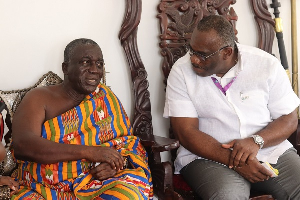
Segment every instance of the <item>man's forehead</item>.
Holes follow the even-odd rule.
[[[101,57],[102,59],[102,53],[101,48],[97,45],[91,45],[81,44],[76,47],[75,47],[73,52],[73,56],[80,57]]]
[[[211,48],[217,44],[219,43],[219,38],[215,30],[211,29],[211,30],[204,31],[194,30],[190,41],[191,46],[198,48]]]

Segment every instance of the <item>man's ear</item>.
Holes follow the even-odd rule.
[[[233,48],[228,47],[223,50],[224,51],[223,55],[223,59],[226,60],[233,54]]]
[[[62,64],[62,70],[65,76],[66,75],[68,74],[68,63],[64,62]]]

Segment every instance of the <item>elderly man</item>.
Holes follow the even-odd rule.
[[[297,128],[297,114],[296,110],[300,101],[293,91],[286,73],[278,60],[271,55],[259,49],[235,43],[235,36],[231,24],[223,17],[213,15],[202,19],[193,32],[190,43],[189,52],[175,63],[168,78],[164,116],[170,117],[172,127],[182,146],[178,150],[175,162],[175,173],[180,173],[197,194],[204,199],[240,200],[249,199],[250,187],[272,194],[276,199],[300,199],[300,159],[292,145],[287,139]],[[260,163],[267,162],[279,170],[279,175],[276,177]]]
[[[20,184],[20,190],[12,197],[16,199],[152,199],[153,195],[151,177],[146,154],[137,137],[133,136],[129,120],[120,102],[113,92],[103,84],[99,84],[103,74],[104,62],[101,50],[97,43],[89,39],[77,39],[68,44],[65,49],[62,67],[64,78],[63,83],[58,85],[33,89],[23,99],[14,116],[13,123],[13,136],[14,154],[18,161],[18,172],[15,176]],[[128,162],[127,166],[123,164]]]

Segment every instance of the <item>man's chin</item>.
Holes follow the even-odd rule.
[[[89,94],[95,91],[96,90],[98,85],[94,85],[96,86],[92,85],[94,86],[89,85],[85,87],[84,86],[84,90],[86,94]]]
[[[209,74],[211,73],[207,70],[203,68],[198,68],[200,67],[197,68],[193,67],[193,71],[199,76],[204,77],[212,75],[213,74]]]
[[[211,75],[213,75],[208,72],[204,70],[200,71],[202,72],[198,71],[195,71],[195,72],[198,76],[205,77],[206,77]]]

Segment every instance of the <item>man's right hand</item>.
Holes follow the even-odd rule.
[[[269,179],[272,175],[264,166],[262,166],[260,162],[256,159],[252,160],[250,160],[245,164],[241,166],[234,168],[234,170],[246,179],[252,183],[254,183],[264,181]]]
[[[90,170],[90,175],[91,173],[93,177],[98,180],[103,180],[113,177],[117,172],[117,170],[112,168],[108,163],[100,163],[100,164]]]
[[[108,163],[111,167],[113,169],[117,171],[118,171],[121,169],[123,169],[124,159],[123,157],[118,151],[111,147],[105,147],[100,146],[96,147],[91,147],[93,151],[89,151],[89,154],[87,158],[90,161],[95,162]]]

